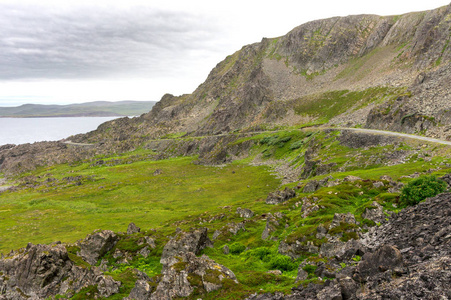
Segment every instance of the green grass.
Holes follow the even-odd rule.
[[[39,243],[49,243],[53,241],[73,242],[84,237],[96,229],[108,229],[123,232],[132,221],[144,228],[158,227],[164,222],[174,218],[181,219],[189,215],[218,210],[223,206],[238,203],[244,203],[263,197],[276,188],[279,182],[265,167],[253,167],[240,164],[234,164],[223,168],[194,165],[192,156],[160,161],[143,161],[110,167],[104,166],[91,167],[88,162],[75,166],[63,165],[42,169],[33,174],[42,178],[37,181],[44,181],[50,177],[57,179],[56,184],[52,183],[39,187],[1,194],[0,199],[0,251],[5,252],[11,249],[25,246],[28,242]],[[93,180],[87,181],[80,185],[64,182],[63,177],[78,176],[95,176]],[[162,170],[162,174],[157,176],[153,174],[156,169]]]
[[[203,166],[192,163],[197,157],[176,158],[158,161],[150,161],[156,152],[142,149],[114,157],[98,157],[89,161],[40,169],[24,175],[31,181],[37,181],[37,186],[13,192],[0,194],[0,231],[0,249],[6,252],[10,249],[25,246],[27,242],[46,243],[58,240],[73,242],[98,228],[124,232],[129,222],[134,222],[144,230],[129,236],[119,232],[120,240],[103,258],[108,262],[108,275],[122,282],[120,293],[111,297],[118,300],[128,295],[136,279],[133,269],[143,271],[151,277],[160,277],[162,267],[159,262],[163,247],[178,227],[185,231],[199,227],[208,227],[210,239],[216,229],[223,232],[214,242],[214,248],[206,248],[202,252],[218,263],[232,269],[240,284],[228,280],[223,281],[223,288],[206,295],[200,285],[188,299],[241,299],[253,293],[281,291],[288,294],[295,285],[313,283],[324,283],[314,273],[314,262],[328,260],[308,252],[297,253],[299,258],[292,259],[277,252],[281,242],[306,244],[310,242],[319,247],[327,238],[316,239],[317,225],[329,226],[335,213],[353,213],[360,225],[341,224],[330,233],[342,234],[341,241],[357,238],[356,227],[375,226],[375,222],[362,219],[361,214],[376,201],[388,210],[399,211],[399,193],[388,193],[388,182],[382,187],[375,188],[373,184],[384,174],[407,183],[413,179],[400,177],[417,172],[441,176],[450,172],[450,147],[409,140],[404,140],[394,145],[378,146],[363,148],[349,148],[339,143],[340,132],[335,130],[323,131],[312,129],[282,128],[276,131],[266,132],[237,140],[231,146],[253,141],[253,146],[246,151],[246,157],[222,167]],[[323,164],[335,164],[328,174],[317,175],[282,186],[269,166],[275,163],[283,163],[301,171],[308,150],[311,158]],[[355,182],[346,182],[330,187],[323,187],[313,193],[304,194],[301,189],[310,179],[320,180],[329,175],[338,180],[352,174],[363,179]],[[267,205],[264,200],[268,193],[286,187],[298,186],[297,196],[280,205]],[[237,207],[250,208],[256,215],[245,222],[245,229],[234,235],[227,231],[227,225],[245,220],[235,213]],[[261,239],[268,213],[284,213],[268,240]],[[315,198],[320,208],[303,219],[300,202],[303,198]],[[311,263],[306,268],[309,275],[305,282],[295,283],[299,263],[307,258]],[[137,253],[146,245],[139,242],[146,236],[154,238],[156,246],[146,258]],[[407,154],[402,164],[392,165],[386,154],[404,150]],[[90,267],[76,254],[79,250],[76,246],[68,245],[69,258],[79,266]],[[78,293],[75,298],[82,299],[94,293],[97,286],[90,286]],[[112,255],[118,250],[129,255],[127,264]],[[248,165],[254,161],[268,163],[269,167]],[[173,137],[174,148],[186,139]],[[230,253],[225,255],[222,248],[229,245]],[[281,270],[281,275],[267,273],[272,270]],[[69,175],[80,178],[74,181],[68,180]],[[95,164],[101,158],[105,164]],[[155,170],[161,170],[160,175],[154,175]]]
[[[328,92],[316,95],[311,95],[298,99],[294,105],[295,111],[298,114],[316,117],[315,123],[326,123],[332,118],[347,111],[352,108],[355,110],[362,108],[373,102],[380,103],[397,97],[404,92],[404,89],[397,88],[397,89],[385,87],[373,87],[365,90],[357,91],[341,90]]]

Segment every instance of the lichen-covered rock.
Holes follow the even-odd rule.
[[[84,240],[79,243],[80,251],[79,255],[87,262],[92,265],[95,265],[99,259],[115,246],[119,238],[113,231],[107,230],[95,232],[87,236]]]
[[[373,201],[372,205],[371,203],[371,208],[366,208],[362,216],[363,219],[367,219],[377,223],[380,223],[385,222],[386,215],[385,214],[383,208],[380,204],[375,201]]]
[[[140,232],[141,229],[132,222],[128,225],[127,232],[128,236],[129,235]]]
[[[65,246],[59,243],[48,245],[38,245],[28,244],[28,246],[15,252],[11,252],[8,256],[0,260],[0,296],[4,296],[6,300],[15,299],[21,300],[30,299],[45,299],[60,294],[72,295],[87,286],[97,286],[97,291],[96,295],[100,297],[108,297],[118,292],[121,283],[112,279],[110,276],[106,276],[101,272],[100,268],[94,267],[90,269],[77,266],[70,258]]]
[[[241,216],[239,217],[250,219],[248,218],[252,218],[254,216],[254,212],[252,210],[248,209],[243,209],[240,207],[236,209],[238,210],[235,212]]]
[[[344,214],[336,213],[335,214],[330,226],[329,227],[329,231],[335,228],[340,226],[342,224],[347,224],[354,225],[356,224],[356,220],[354,215],[351,213]]]
[[[169,240],[169,242],[164,246],[160,263],[164,266],[169,266],[179,261],[174,257],[186,253],[191,252],[195,254],[199,254],[205,247],[211,247],[212,243],[207,234],[208,230],[207,228],[202,228],[189,232],[181,232],[177,233],[175,237]]]
[[[284,202],[296,196],[296,192],[292,189],[288,188],[286,188],[282,191],[276,191],[269,194],[266,200],[266,203],[269,204],[279,204]]]
[[[317,180],[311,180],[307,182],[302,191],[304,193],[310,193],[314,192],[319,188],[319,184]]]
[[[177,262],[163,269],[163,276],[150,299],[155,300],[169,300],[178,297],[188,297],[196,290],[201,293],[207,293],[221,288],[225,280],[230,280],[237,284],[236,278],[233,272],[224,266],[217,263],[205,255],[197,257],[191,252],[186,252],[177,257]]]

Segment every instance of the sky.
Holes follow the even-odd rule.
[[[449,4],[449,0],[396,0],[363,1],[345,0],[310,1],[290,0],[229,0],[225,1],[197,0],[95,0],[55,0],[0,0],[0,106],[16,106],[27,103],[42,104],[64,104],[94,101],[144,100],[158,101],[166,93],[177,95],[193,92],[205,79],[216,64],[245,45],[261,41],[263,37],[277,37],[285,34],[295,27],[311,20],[357,14],[395,15],[415,11],[432,9]]]

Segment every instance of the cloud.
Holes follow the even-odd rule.
[[[0,4],[0,79],[61,79],[132,77],[143,77],[147,78],[171,76],[183,69],[179,69],[191,56],[206,55],[216,52],[222,42],[216,37],[221,37],[221,30],[213,19],[187,12],[163,10],[146,6],[134,6],[129,8],[85,6],[81,7],[60,7]]]

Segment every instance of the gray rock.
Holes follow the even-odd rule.
[[[380,204],[375,201],[370,205],[375,208],[366,208],[362,216],[363,219],[366,219],[379,223],[385,222],[386,215],[385,214],[383,208]]]
[[[262,233],[261,237],[264,241],[265,240],[269,237],[272,232],[276,231],[278,226],[280,225],[276,218],[273,217],[271,213],[268,213],[266,221],[266,223],[264,231]]]
[[[227,226],[227,230],[234,235],[236,235],[241,231],[245,231],[245,224],[242,222],[238,222],[240,223],[228,223]]]
[[[243,209],[240,207],[236,209],[238,210],[235,212],[241,216],[239,217],[246,218],[252,218],[254,216],[254,212],[249,209]]]
[[[132,222],[128,225],[127,232],[128,236],[129,235],[140,232],[141,229],[138,227]]]
[[[362,178],[355,176],[350,175],[346,176],[344,179],[343,177],[343,182],[353,182],[362,180]]]
[[[147,258],[149,256],[150,252],[149,248],[147,247],[149,246],[147,246],[143,248],[137,253],[143,256],[145,258]]]
[[[284,202],[296,196],[296,192],[292,189],[286,188],[282,191],[277,191],[269,194],[266,200],[266,203],[269,204],[279,204]]]
[[[332,283],[327,286],[325,286],[322,290],[318,292],[317,297],[318,300],[343,300],[340,286],[336,280],[335,279]]]
[[[150,285],[148,280],[137,280],[134,287],[131,291],[129,297],[125,298],[125,300],[147,300],[151,298],[151,294],[155,291],[155,286],[151,285]]]
[[[230,249],[229,249],[228,245],[225,245],[222,249],[224,254],[226,254],[226,255],[230,253]]]
[[[82,241],[79,243],[80,251],[79,255],[87,262],[92,265],[95,265],[99,259],[115,246],[119,238],[115,233],[109,230],[105,230],[103,231],[99,231],[89,235]]]
[[[351,277],[344,277],[346,278],[338,279],[343,299],[345,300],[356,299],[355,294],[359,287],[359,284],[354,281]]]
[[[308,277],[308,273],[304,270],[303,270],[302,266],[299,266],[297,276],[295,281],[296,283],[306,280]]]
[[[307,182],[303,189],[303,193],[310,193],[314,192],[319,188],[319,184],[317,180],[311,180]]]
[[[208,237],[207,233],[209,229],[205,228],[201,228],[190,232],[180,232],[165,245],[163,249],[162,256],[160,262],[165,266],[169,266],[179,261],[174,256],[178,256],[184,253],[191,252],[195,254],[199,254],[201,250],[207,247],[211,247],[212,243]]]
[[[316,237],[317,239],[321,239],[325,237],[327,233],[328,230],[321,224],[317,227],[317,232]]]
[[[98,281],[97,284],[97,288],[101,297],[105,297],[105,298],[109,297],[114,294],[118,293],[122,282],[116,281],[110,276],[100,276]]]
[[[380,181],[375,181],[377,182],[373,182],[373,187],[375,188],[379,188],[384,186],[384,183]]]
[[[385,245],[373,253],[368,253],[363,256],[362,261],[359,262],[354,279],[360,282],[364,282],[368,281],[370,277],[374,276],[381,272],[389,270],[394,274],[400,275],[407,272],[401,253],[396,247]]]
[[[350,224],[356,224],[355,216],[351,213],[343,214],[339,213],[335,213],[331,224],[329,228],[329,232],[331,229],[341,226],[339,225],[343,223]]]
[[[203,288],[207,292],[211,292],[221,288],[223,284],[224,279],[230,279],[237,282],[234,273],[229,269],[217,263],[205,255],[197,257],[191,252],[186,252],[177,257],[177,263],[163,269],[162,274],[163,276],[150,300],[160,300],[171,299],[179,297],[187,297],[191,295],[195,288]]]
[[[16,252],[11,252],[7,257],[0,259],[0,299],[3,294],[7,297],[3,299],[16,299],[20,300],[29,299],[47,299],[59,294],[67,294],[69,297],[87,286],[98,285],[98,293],[92,297],[108,297],[118,292],[121,284],[108,276],[104,276],[100,268],[94,267],[90,269],[76,266],[70,259],[67,251],[64,245],[56,243],[49,245],[36,245],[30,244],[26,247]]]

